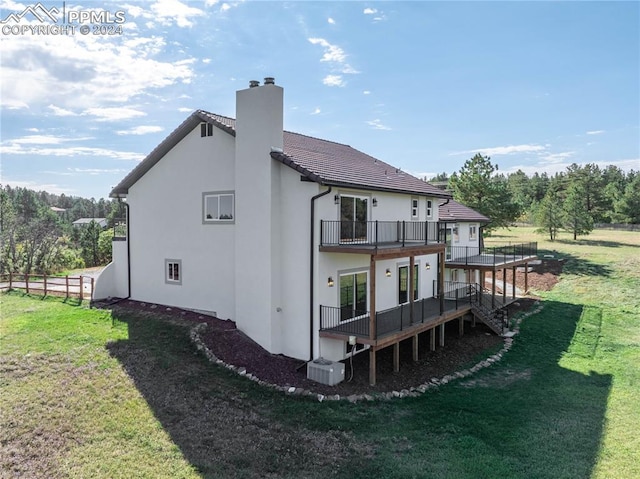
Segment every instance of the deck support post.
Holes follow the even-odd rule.
[[[435,327],[431,329],[429,333],[430,335],[430,351],[435,351],[436,349],[436,328],[438,327]]]
[[[442,323],[439,328],[440,328],[439,343],[440,347],[444,347],[445,343],[445,323]]]
[[[507,269],[505,268],[503,268],[503,272],[502,277],[503,275],[502,295],[503,299],[502,303],[503,305],[506,304],[506,289],[507,291],[506,282],[506,275]]]
[[[465,317],[461,316],[458,321],[459,321],[459,336],[463,336],[464,334],[464,318]]]
[[[376,384],[376,352],[375,348],[370,348],[369,359],[369,381],[371,386],[375,386]]]
[[[445,252],[443,251],[440,253],[438,253],[439,264],[438,273],[438,295],[439,299],[440,315],[444,315],[444,283],[445,261]]]
[[[515,299],[516,297],[516,266],[513,266],[512,271],[512,277],[513,281],[512,288],[512,299]]]
[[[416,362],[419,360],[419,351],[418,334],[417,334],[412,337],[412,351],[413,361]]]
[[[495,267],[492,271],[492,309],[496,308],[495,307],[495,303],[496,285],[496,272]]]
[[[369,336],[371,340],[375,340],[377,336],[376,331],[376,294],[375,296],[376,288],[376,264],[374,255],[371,255],[370,260],[370,267],[369,290],[370,305],[369,312]],[[374,377],[375,375],[375,366],[374,368]],[[374,378],[374,384],[375,382],[375,376]]]
[[[528,294],[528,263],[525,263],[524,265],[525,269],[524,287],[524,294]]]
[[[415,262],[415,258],[412,254],[409,258],[409,282],[408,289],[409,289],[408,293],[410,308],[409,317],[411,326],[414,322],[414,287],[415,275],[414,268]]]
[[[393,346],[393,366],[394,372],[398,372],[399,370],[400,365],[399,356],[399,347],[400,343],[396,342]]]

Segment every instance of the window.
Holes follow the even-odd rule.
[[[409,287],[408,289],[409,281],[409,266],[400,266],[399,269],[398,279],[399,281],[399,287],[398,304],[409,303]],[[418,264],[414,264],[414,276],[413,278],[414,300],[418,298],[418,277],[419,271]]]
[[[427,208],[426,212],[427,218],[432,218],[432,200],[426,200]]]
[[[340,235],[341,242],[365,243],[367,239],[368,198],[340,195],[340,217],[341,225]]]
[[[419,200],[416,198],[412,198],[411,201],[411,215],[412,219],[417,219],[419,215]]]
[[[470,225],[469,228],[469,240],[476,240],[477,238],[477,226],[473,225]]]
[[[213,192],[203,193],[203,224],[232,223],[234,222],[234,191],[227,191],[225,192]]]
[[[454,244],[459,242],[459,229],[458,225],[455,225],[452,230],[452,236]]]
[[[340,274],[340,288],[339,288],[341,315],[341,321],[351,319],[365,314],[367,309],[367,272],[355,272],[357,273]]]
[[[201,123],[201,137],[213,136],[213,125],[209,123]]]
[[[165,259],[165,283],[169,284],[180,285],[182,282],[182,275],[181,260],[169,259]]]

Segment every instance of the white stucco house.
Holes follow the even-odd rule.
[[[370,355],[370,382],[375,383],[376,351],[391,345],[398,350],[400,340],[413,337],[416,354],[418,334],[431,331],[433,348],[436,328],[447,322],[469,313],[471,301],[453,301],[444,294],[446,261],[456,243],[452,217],[441,223],[442,204],[453,204],[449,194],[386,163],[348,146],[283,130],[283,89],[267,77],[263,85],[252,81],[249,88],[236,92],[236,119],[200,110],[194,112],[112,190],[111,197],[126,200],[128,237],[114,238],[113,261],[96,281],[94,298],[119,297],[207,312],[218,317],[235,321],[239,328],[268,351],[307,361],[321,356],[338,362],[356,351],[367,349]],[[488,218],[464,218],[475,224],[475,236],[467,236],[463,245],[478,245],[480,224]]]

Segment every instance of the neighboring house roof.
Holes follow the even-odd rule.
[[[102,223],[106,223],[106,218],[80,218],[78,219],[71,224],[76,225],[82,225],[89,224],[93,221],[99,224]]]
[[[443,222],[449,222],[462,221],[486,223],[490,222],[490,219],[482,214],[454,200],[450,200],[440,205],[439,206],[439,220]]]
[[[406,193],[444,198],[451,198],[449,194],[397,168],[346,145],[286,131],[283,135],[283,151],[271,151],[271,157],[294,169],[311,180],[321,184],[374,190]],[[196,126],[203,121],[212,124],[235,137],[235,119],[199,110],[193,113],[179,126],[113,189],[110,196],[115,197],[127,194],[130,187],[137,181]]]

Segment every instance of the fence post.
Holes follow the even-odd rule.
[[[44,296],[47,296],[47,279],[46,274],[43,275],[44,291]]]
[[[94,281],[95,279],[92,275],[90,283],[91,294],[90,295],[90,300],[91,300],[93,296],[94,286]],[[515,280],[514,283],[515,285]]]
[[[12,272],[9,272],[9,288],[11,291],[12,287],[12,281],[13,277]]]
[[[69,296],[69,276],[67,275],[65,276],[66,284],[66,298],[70,297]]]
[[[83,301],[83,277],[81,274],[79,277],[79,295],[80,301]]]
[[[29,281],[29,275],[27,274],[24,275],[26,287],[26,294],[29,294],[29,284],[28,279]]]

